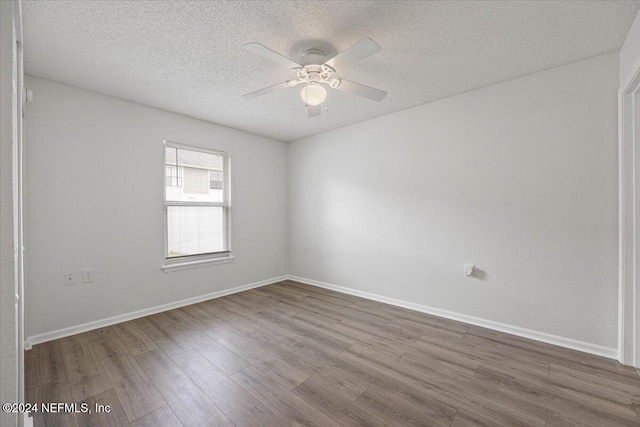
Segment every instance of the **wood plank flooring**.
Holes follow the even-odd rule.
[[[301,426],[510,426],[640,426],[640,375],[636,370],[599,357],[285,280],[279,283],[38,345],[26,353],[26,382],[28,402],[70,402],[110,405],[110,413],[82,413],[34,414],[35,426]]]

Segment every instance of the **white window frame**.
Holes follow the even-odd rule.
[[[164,221],[164,251],[163,255],[164,261],[162,268],[166,272],[206,266],[210,265],[226,263],[233,261],[231,242],[231,213],[230,154],[226,152],[165,140],[163,146],[163,187]],[[166,175],[165,171],[166,161],[166,148],[172,148],[196,151],[222,156],[223,160],[223,202],[218,202],[166,201]],[[227,251],[189,255],[177,257],[168,257],[168,208],[171,206],[203,206],[222,207],[224,211],[224,223],[225,236]]]

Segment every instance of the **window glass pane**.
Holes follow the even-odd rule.
[[[167,184],[166,199],[168,201],[220,202],[224,201],[224,190],[223,175],[224,159],[221,155],[184,149],[167,148],[165,164],[172,169],[172,175],[171,185]],[[212,184],[212,175],[216,181]],[[174,165],[178,165],[177,171]]]
[[[172,147],[165,147],[165,164],[167,165],[171,165],[175,166],[177,162],[177,149]]]
[[[223,176],[221,171],[210,171],[209,174],[209,186],[210,190],[222,190],[223,188]]]
[[[176,168],[175,166],[168,166],[168,164],[165,168],[165,184],[167,187],[171,186],[173,187],[182,185],[182,168],[180,167]],[[172,192],[177,194],[176,191],[171,190]]]
[[[174,257],[216,252],[226,251],[224,225],[224,208],[207,206],[167,206],[168,240],[168,258]]]

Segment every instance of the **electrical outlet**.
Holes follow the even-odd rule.
[[[68,273],[64,275],[64,282],[65,286],[75,285],[75,278],[73,273]]]
[[[89,269],[82,270],[82,283],[87,283],[94,282],[95,280],[95,272],[93,268]]]
[[[279,245],[275,245],[274,250],[274,254],[279,254]]]
[[[307,255],[309,254],[309,250],[308,246],[304,246],[303,248],[303,252],[306,256]]]

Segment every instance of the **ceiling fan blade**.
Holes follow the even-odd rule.
[[[308,115],[310,118],[313,117],[320,116],[321,114],[321,104],[317,105],[308,105]]]
[[[244,49],[262,56],[288,68],[294,69],[295,68],[301,68],[301,65],[282,55],[258,43],[251,43],[243,45]]]
[[[255,98],[277,90],[284,89],[290,87],[288,81],[281,83],[261,89],[241,96],[247,100],[253,99]]]
[[[344,79],[340,79],[340,84],[336,88],[336,89],[344,91],[379,102],[383,100],[386,96],[388,92],[350,81]]]
[[[382,49],[379,45],[369,38],[366,38],[330,59],[325,64],[331,67],[335,70],[342,70],[343,67],[347,67],[365,59],[381,51]]]

